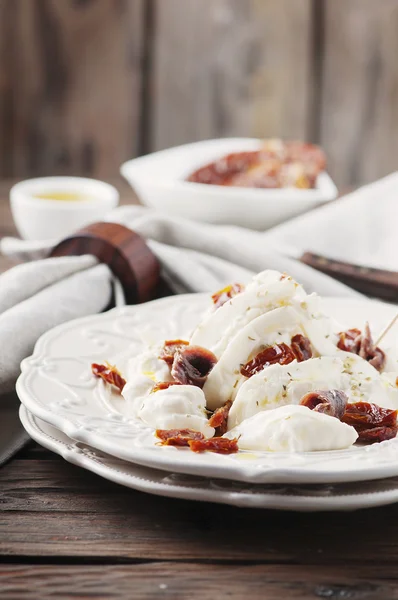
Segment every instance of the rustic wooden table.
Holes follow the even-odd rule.
[[[322,598],[326,599],[383,600],[398,599],[398,507],[394,506],[351,513],[327,513],[305,514],[255,510],[169,499],[137,492],[105,481],[32,443],[0,470],[0,595],[1,599],[88,598],[156,598],[212,600],[225,597],[276,600]],[[15,233],[7,203],[9,183],[0,186],[0,235]],[[123,188],[124,201],[131,199],[131,192]],[[2,259],[1,269],[10,265]]]

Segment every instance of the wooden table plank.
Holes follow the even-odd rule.
[[[24,565],[18,566],[12,565],[0,567],[0,583],[3,599],[24,597],[28,599],[69,597],[73,584],[73,596],[81,598],[138,598],[142,599],[169,598],[175,600],[212,600],[226,597],[230,600],[246,599],[255,600],[299,600],[319,598],[365,600],[398,600],[398,590],[396,579],[387,567],[376,567],[372,568],[359,566],[354,568],[340,567],[327,567],[320,571],[318,567],[260,565],[256,566],[232,565],[202,565],[158,563],[142,565],[114,565],[102,566],[84,565],[80,566],[70,565]]]
[[[300,564],[322,564],[395,563],[398,559],[398,533],[397,506],[352,512],[302,514],[259,510],[163,498],[136,492],[104,480],[93,474],[57,459],[53,460],[15,460],[0,470],[0,504],[2,508],[0,519],[0,553],[11,556],[40,557],[114,557],[147,560],[253,561]]]

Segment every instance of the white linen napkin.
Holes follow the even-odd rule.
[[[20,362],[32,353],[35,342],[43,333],[57,325],[75,318],[99,312],[105,309],[110,302],[112,293],[112,275],[106,265],[99,265],[93,255],[79,257],[51,258],[16,266],[0,276],[0,394],[7,393],[13,389],[20,370]]]
[[[361,297],[357,292],[294,259],[277,252],[278,239],[271,230],[264,233],[251,231],[236,227],[205,224],[168,216],[140,206],[123,206],[112,212],[106,220],[120,223],[132,229],[145,238],[149,246],[161,262],[163,276],[176,293],[214,291],[234,281],[246,283],[254,273],[269,268],[287,272],[304,285],[308,292],[315,291],[324,296]],[[32,352],[35,341],[45,331],[67,320],[104,310],[109,304],[112,291],[112,276],[106,265],[98,265],[95,257],[83,256],[39,260],[18,266],[0,276],[0,390],[5,391],[12,387],[19,372],[19,362]],[[333,212],[333,204],[291,221],[288,225],[300,239],[300,229],[305,232],[305,249],[312,250],[312,242],[325,236],[330,228],[330,216]],[[0,244],[0,249],[4,254],[26,260],[47,255],[49,248],[48,243],[24,241],[5,237]],[[380,189],[387,198],[397,195],[398,174],[355,192],[355,201],[372,196],[379,202]],[[337,202],[340,218],[344,219],[346,214],[360,226],[355,209],[349,209],[350,203],[349,199]],[[348,243],[345,236],[341,242],[337,236],[330,238],[335,244]],[[352,233],[350,243],[355,245],[356,231],[347,226]],[[317,225],[308,230],[307,223],[315,220],[318,213]],[[323,210],[329,217],[321,218]]]
[[[268,243],[275,247],[285,249],[285,253],[294,256],[301,256],[306,250],[333,259],[369,267],[398,271],[398,171],[373,183],[359,189],[334,202],[326,204],[319,208],[273,228],[264,234]]]

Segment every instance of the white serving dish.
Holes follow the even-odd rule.
[[[335,485],[325,484],[312,485],[266,484],[262,485],[204,477],[198,477],[153,469],[118,459],[72,439],[54,427],[32,414],[22,405],[20,409],[20,418],[24,427],[32,438],[46,448],[58,454],[71,463],[86,469],[104,478],[132,489],[161,496],[225,504],[242,507],[299,511],[345,511],[391,504],[398,501],[398,478],[340,484]]]
[[[28,240],[54,240],[70,234],[82,227],[94,222],[101,221],[107,213],[117,206],[119,202],[119,193],[113,186],[102,181],[79,177],[44,177],[22,181],[13,186],[10,192],[10,201],[13,219],[21,238]],[[53,193],[53,192],[74,193],[87,197],[87,200],[70,201],[39,198],[35,197],[36,194]]]
[[[107,360],[124,371],[125,360],[137,355],[149,344],[168,339],[186,338],[199,322],[210,301],[208,294],[189,294],[164,298],[143,304],[118,308],[103,314],[86,317],[63,324],[44,334],[36,344],[33,356],[24,360],[21,365],[22,373],[17,382],[16,390],[21,401],[29,412],[60,430],[70,438],[118,458],[149,467],[174,472],[257,484],[272,483],[317,484],[361,481],[398,476],[398,438],[368,446],[353,446],[345,450],[289,453],[240,451],[236,454],[224,455],[207,452],[198,454],[186,449],[158,446],[153,429],[129,414],[129,406],[121,396],[92,376],[90,364]],[[324,309],[344,327],[363,327],[364,320],[369,320],[376,335],[396,313],[396,307],[385,303],[353,299],[324,298]],[[395,331],[391,330],[384,340],[386,345],[395,342]]]
[[[251,138],[228,138],[208,140],[184,145],[161,151],[128,161],[121,166],[121,173],[128,181],[144,204],[163,212],[206,222],[236,225],[258,230],[267,229],[331,200],[337,197],[337,189],[329,175],[324,171],[318,176],[316,189],[305,190],[293,188],[275,189],[237,188],[203,184],[185,181],[186,177],[196,169],[230,152],[256,150],[261,146],[262,140]]]

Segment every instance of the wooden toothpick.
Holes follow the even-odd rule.
[[[398,312],[394,317],[384,329],[379,336],[376,341],[374,345],[377,346],[379,346],[380,342],[391,329],[393,326],[398,320]]]

